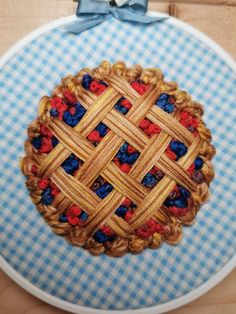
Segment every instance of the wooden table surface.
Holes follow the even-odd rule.
[[[18,40],[36,28],[56,18],[69,15],[75,13],[76,4],[69,0],[23,0],[19,1],[15,0],[0,0],[0,56],[5,52]],[[176,12],[178,18],[194,26],[208,35],[224,48],[236,60],[236,6],[219,5],[182,4],[180,0],[177,0]],[[172,314],[231,314],[236,313],[236,268],[223,281],[210,291],[200,298],[181,308],[170,312]],[[0,314],[63,314],[67,313],[51,306],[43,302],[32,296],[21,288],[2,272],[0,272]],[[150,9],[164,12],[168,12],[169,4],[150,1]],[[229,3],[236,5],[236,0],[227,1],[219,0],[203,0],[209,3]]]

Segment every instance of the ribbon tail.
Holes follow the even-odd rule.
[[[156,16],[145,15],[143,14],[138,14],[133,10],[128,10],[124,8],[118,10],[116,10],[112,12],[115,18],[122,20],[135,22],[140,23],[149,24],[154,22],[158,22],[169,18],[170,17],[166,14],[163,14],[161,13]]]
[[[107,14],[102,14],[104,15],[95,15],[89,18],[85,18],[77,21],[75,21],[64,26],[63,29],[71,33],[78,34],[95,26],[104,22],[110,18],[111,16]]]

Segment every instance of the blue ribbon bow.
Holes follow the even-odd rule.
[[[76,15],[79,17],[85,17],[82,19],[74,22],[70,24],[67,24],[64,28],[69,32],[77,34],[82,32],[99,24],[106,21],[112,17],[120,20],[148,24],[161,21],[168,18],[168,15],[161,14],[158,16],[152,16],[146,15],[147,10],[148,0],[131,0],[127,1],[123,0],[115,0],[111,1],[101,0],[80,0],[77,8]]]

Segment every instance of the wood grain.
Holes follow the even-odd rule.
[[[175,310],[168,312],[168,314],[232,314],[236,313],[236,269],[227,276],[224,280],[206,294],[187,305]],[[68,312],[57,309],[50,305],[45,304],[43,301],[39,300],[21,288],[2,272],[0,270],[0,314],[66,314]]]
[[[46,0],[42,1],[34,0],[0,0],[0,56],[18,40],[36,28],[50,21],[60,17],[69,15],[75,13],[76,4],[69,0]],[[181,3],[188,1],[182,0],[171,1],[165,0],[163,1],[176,4],[176,13],[178,18],[194,26],[204,32],[218,43],[236,59],[236,23],[235,19],[236,13],[236,0],[188,0],[189,4]],[[209,292],[203,296],[187,305],[179,309],[169,312],[169,314],[221,314],[236,313],[236,269],[222,281],[222,282]],[[68,312],[59,310],[39,300],[28,293],[21,288],[2,272],[0,272],[0,314],[64,314]],[[150,9],[168,13],[169,7],[168,3],[160,3],[156,1],[150,1]],[[193,2],[206,3],[211,5],[190,4]]]
[[[48,22],[63,16],[69,15],[75,13],[76,4],[71,0],[45,0],[39,4],[39,0],[10,0],[0,0],[0,55],[4,53],[13,44],[31,31],[43,25]],[[190,24],[205,33],[213,39],[230,53],[232,57],[236,59],[236,7],[231,7],[225,6],[223,7],[208,5],[179,4],[175,6],[177,11],[176,13],[178,18]],[[169,10],[169,6],[164,3],[160,3],[156,1],[151,1],[149,6],[151,10],[156,10],[167,13]],[[236,0],[231,0],[235,2]]]
[[[173,4],[173,2],[176,4],[182,4],[182,3],[186,4],[186,3],[195,5],[197,4],[206,5],[223,6],[236,6],[236,0],[174,0],[176,1],[170,0],[163,0],[158,2],[161,2],[171,4]],[[73,2],[77,2],[80,0],[73,0]],[[155,1],[151,1],[149,2],[153,2]]]
[[[236,6],[236,0],[174,0],[176,1],[168,0],[162,0],[161,2],[172,4],[173,2],[176,4],[190,4],[197,5],[195,4],[204,5],[223,6]]]

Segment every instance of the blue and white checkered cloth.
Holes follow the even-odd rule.
[[[26,279],[45,291],[64,300],[89,307],[104,309],[133,309],[157,305],[177,298],[191,291],[206,281],[229,261],[236,251],[236,233],[235,210],[236,186],[235,182],[236,164],[236,95],[236,75],[223,59],[198,39],[166,21],[147,26],[136,26],[113,19],[79,35],[68,34],[58,29],[51,30],[35,39],[17,52],[0,70],[0,79],[1,93],[0,98],[1,160],[0,167],[2,191],[0,196],[2,204],[0,221],[1,241],[1,252],[6,261]],[[217,153],[214,162],[216,177],[211,187],[212,195],[210,202],[203,206],[197,217],[196,222],[191,228],[184,228],[183,242],[174,248],[165,244],[158,250],[147,250],[142,254],[135,256],[129,254],[117,259],[106,256],[93,257],[84,250],[70,245],[60,237],[53,233],[32,204],[24,184],[25,180],[18,167],[19,158],[24,154],[23,144],[26,138],[26,126],[36,117],[39,98],[45,94],[49,94],[62,77],[69,73],[74,74],[84,66],[94,67],[104,59],[111,61],[125,60],[128,65],[138,63],[145,67],[159,67],[165,75],[166,80],[173,80],[179,83],[180,88],[187,91],[206,108],[204,119],[212,131]]]

